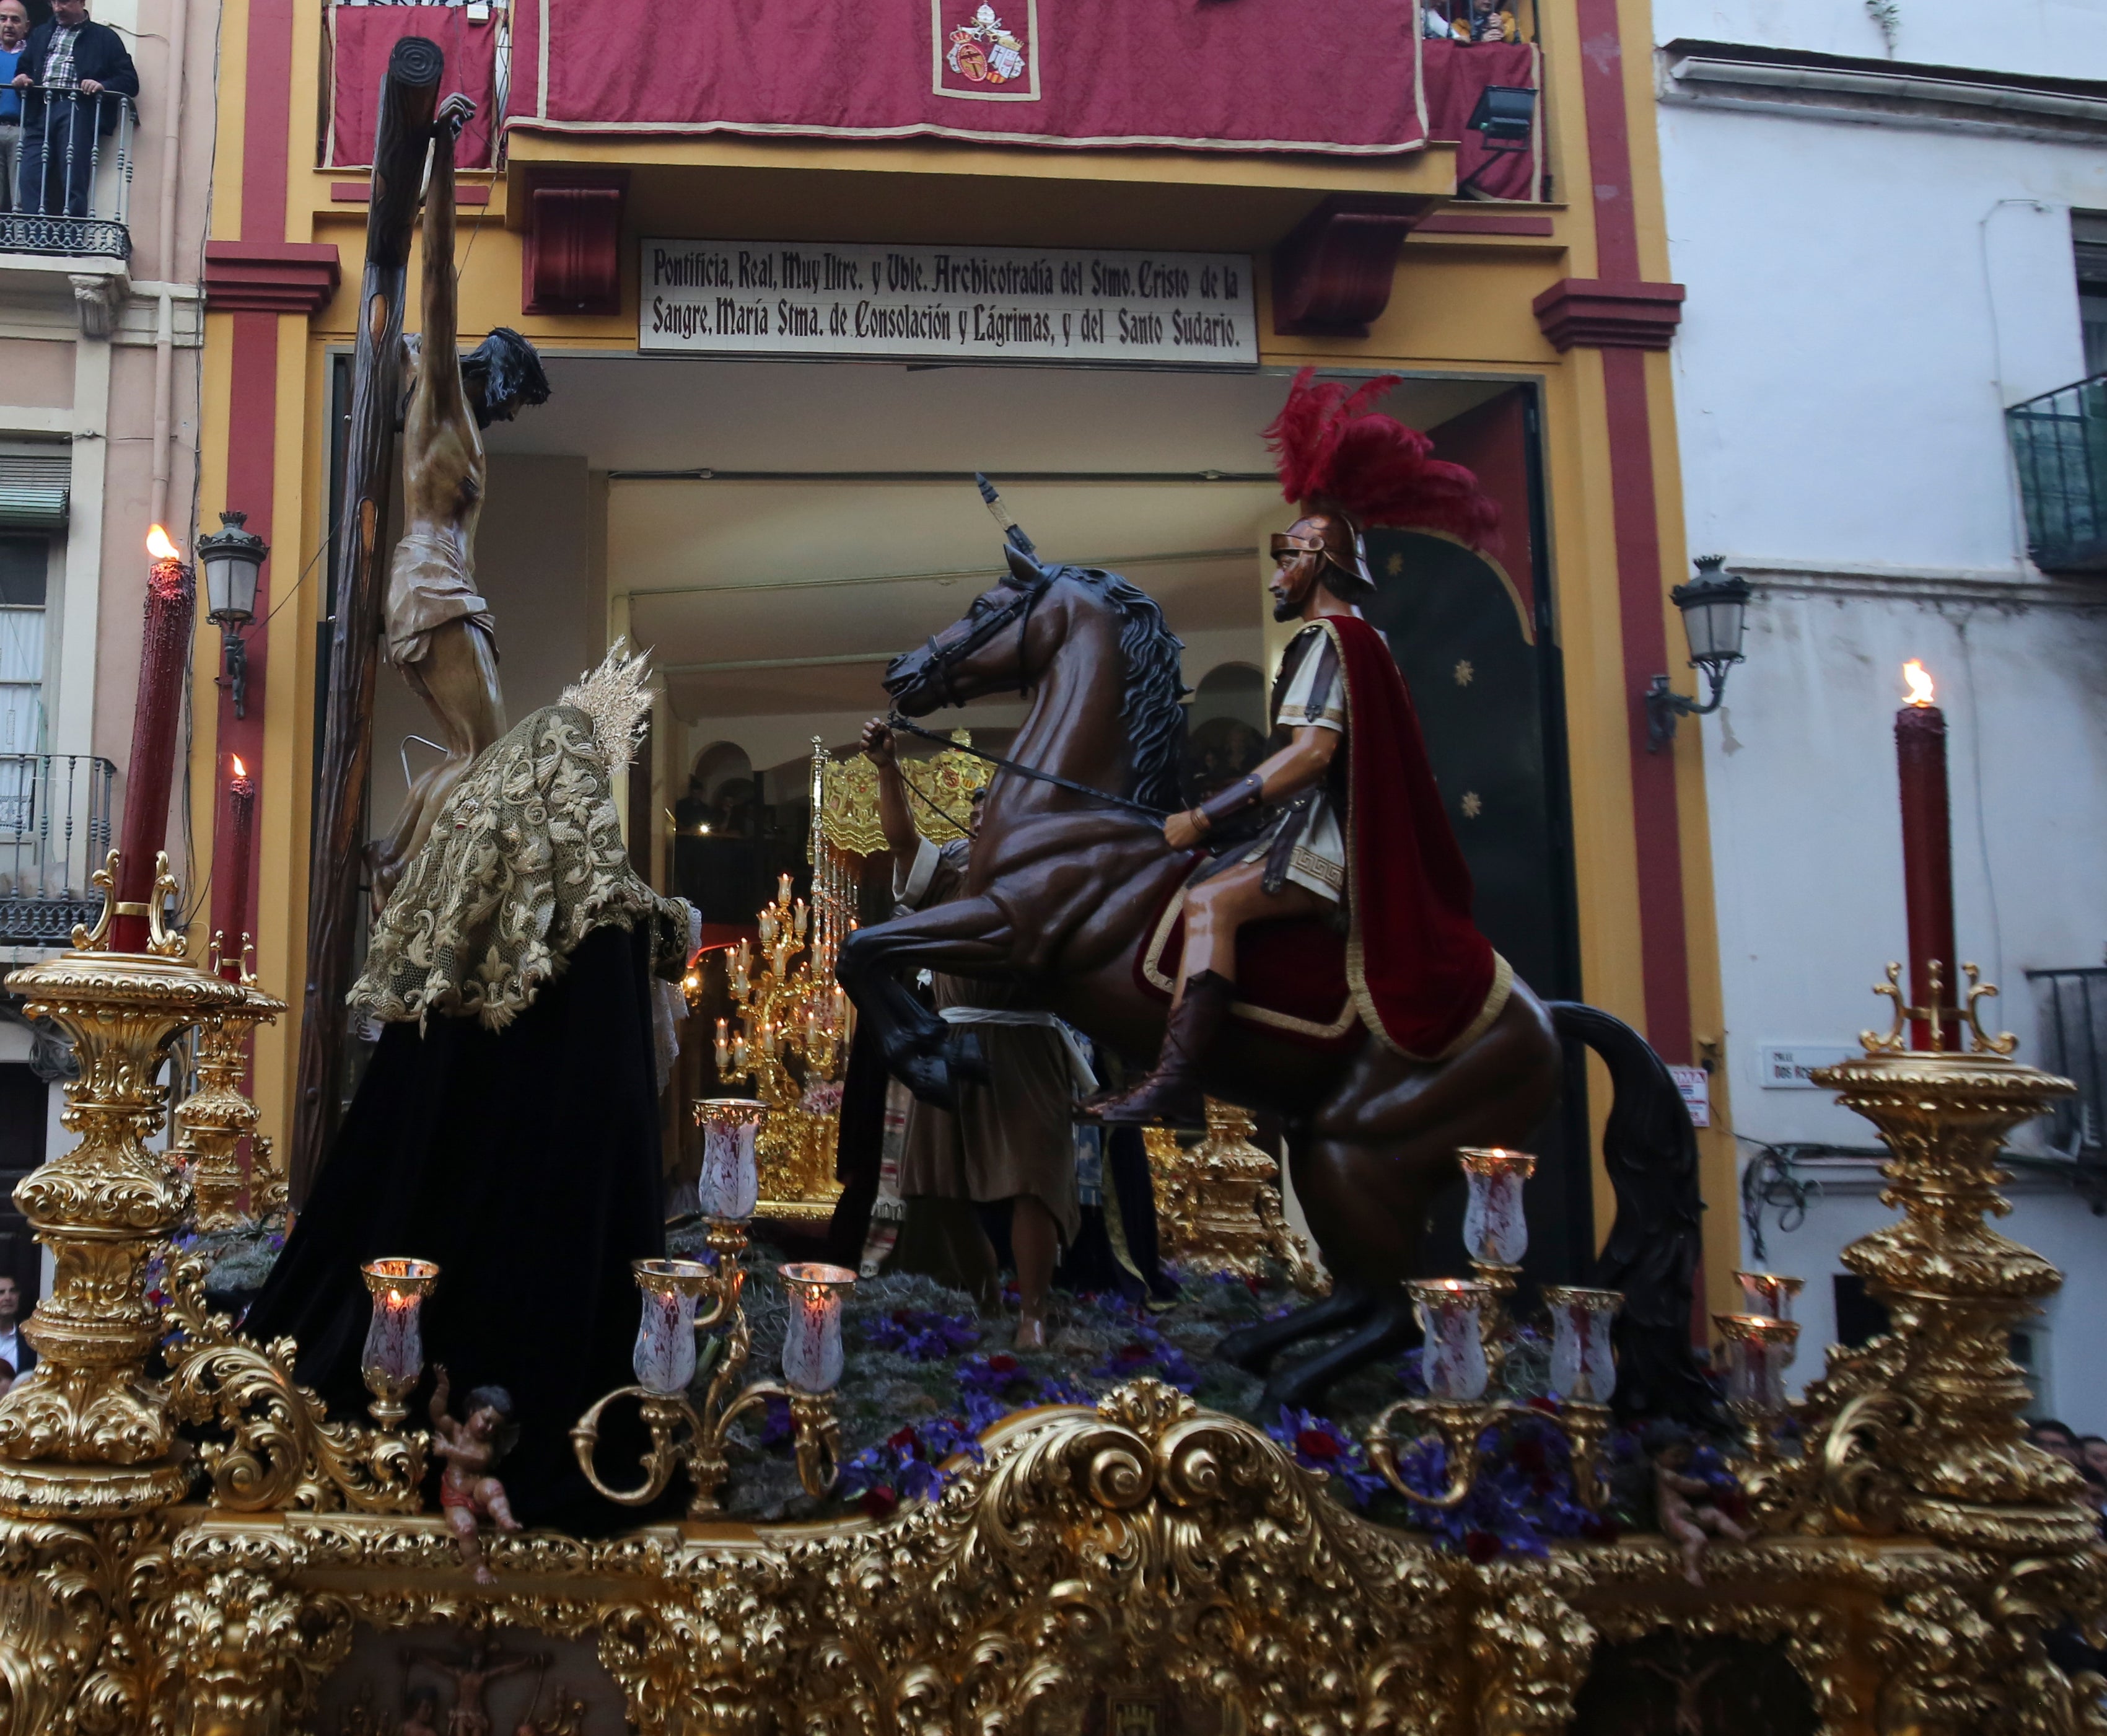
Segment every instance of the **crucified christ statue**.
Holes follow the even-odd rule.
[[[384,608],[388,654],[436,719],[446,757],[414,780],[393,830],[366,847],[372,897],[376,914],[429,834],[434,819],[473,760],[507,729],[492,616],[474,581],[474,544],[486,486],[486,461],[480,430],[549,397],[546,377],[530,344],[509,328],[496,328],[464,363],[457,350],[457,287],[454,255],[456,142],[476,110],[471,100],[456,93],[442,104],[433,126],[430,174],[424,205],[421,337],[405,338],[405,363],[411,381],[404,415],[405,531],[396,547]]]

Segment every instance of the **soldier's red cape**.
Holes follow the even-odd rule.
[[[1348,707],[1347,904],[1350,917],[1346,973],[1361,1018],[1379,1038],[1411,1058],[1433,1059],[1461,1048],[1482,1033],[1506,1004],[1512,973],[1473,921],[1471,879],[1441,801],[1408,688],[1378,631],[1358,616],[1328,615],[1319,618],[1337,645]]]

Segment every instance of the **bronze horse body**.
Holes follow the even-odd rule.
[[[1258,1373],[1297,1338],[1344,1330],[1344,1339],[1274,1375],[1268,1401],[1306,1404],[1344,1374],[1411,1340],[1416,1333],[1406,1292],[1431,1202],[1458,1174],[1458,1147],[1520,1145],[1542,1123],[1561,1086],[1561,1047],[1546,1005],[1517,980],[1504,1009],[1482,1036],[1440,1061],[1410,1060],[1367,1033],[1350,1053],[1323,1054],[1230,1020],[1206,1063],[1206,1091],[1221,1100],[1280,1117],[1287,1130],[1290,1175],[1335,1288],[1329,1298],[1226,1340],[1222,1353]],[[1136,986],[1136,952],[1193,863],[1146,814],[1005,769],[992,780],[963,895],[950,902],[855,931],[840,953],[838,976],[877,1034],[890,1069],[927,1101],[950,1104],[957,1079],[984,1077],[974,1037],[939,1019],[905,988],[902,978],[920,969],[1027,983],[1040,1005],[1127,1057],[1153,1056],[1161,1043],[1167,1009]],[[1043,569],[1012,550],[1009,577],[975,600],[967,616],[889,666],[884,684],[899,712],[910,717],[1004,690],[1029,693],[1030,712],[1010,753],[1014,764],[1162,811],[1181,805],[1177,781],[1184,737],[1179,651],[1153,601],[1116,573],[1063,566]]]

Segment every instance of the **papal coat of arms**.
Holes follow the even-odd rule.
[[[1014,22],[1006,22],[992,0],[981,0],[966,12],[967,0],[934,0],[938,54],[936,88],[940,95],[1029,101],[1037,98],[1037,70],[1032,41],[1036,9],[1031,0],[1003,0],[1004,11]]]

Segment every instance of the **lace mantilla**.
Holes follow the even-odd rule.
[[[591,713],[562,703],[531,713],[492,746],[456,787],[378,921],[362,974],[347,998],[353,1010],[385,1021],[422,1020],[432,1013],[478,1018],[487,1028],[501,1028],[531,1005],[541,986],[561,974],[573,950],[596,926],[650,924],[654,969],[676,977],[685,965],[690,929],[688,905],[657,893],[633,871],[622,840],[613,776]]]

